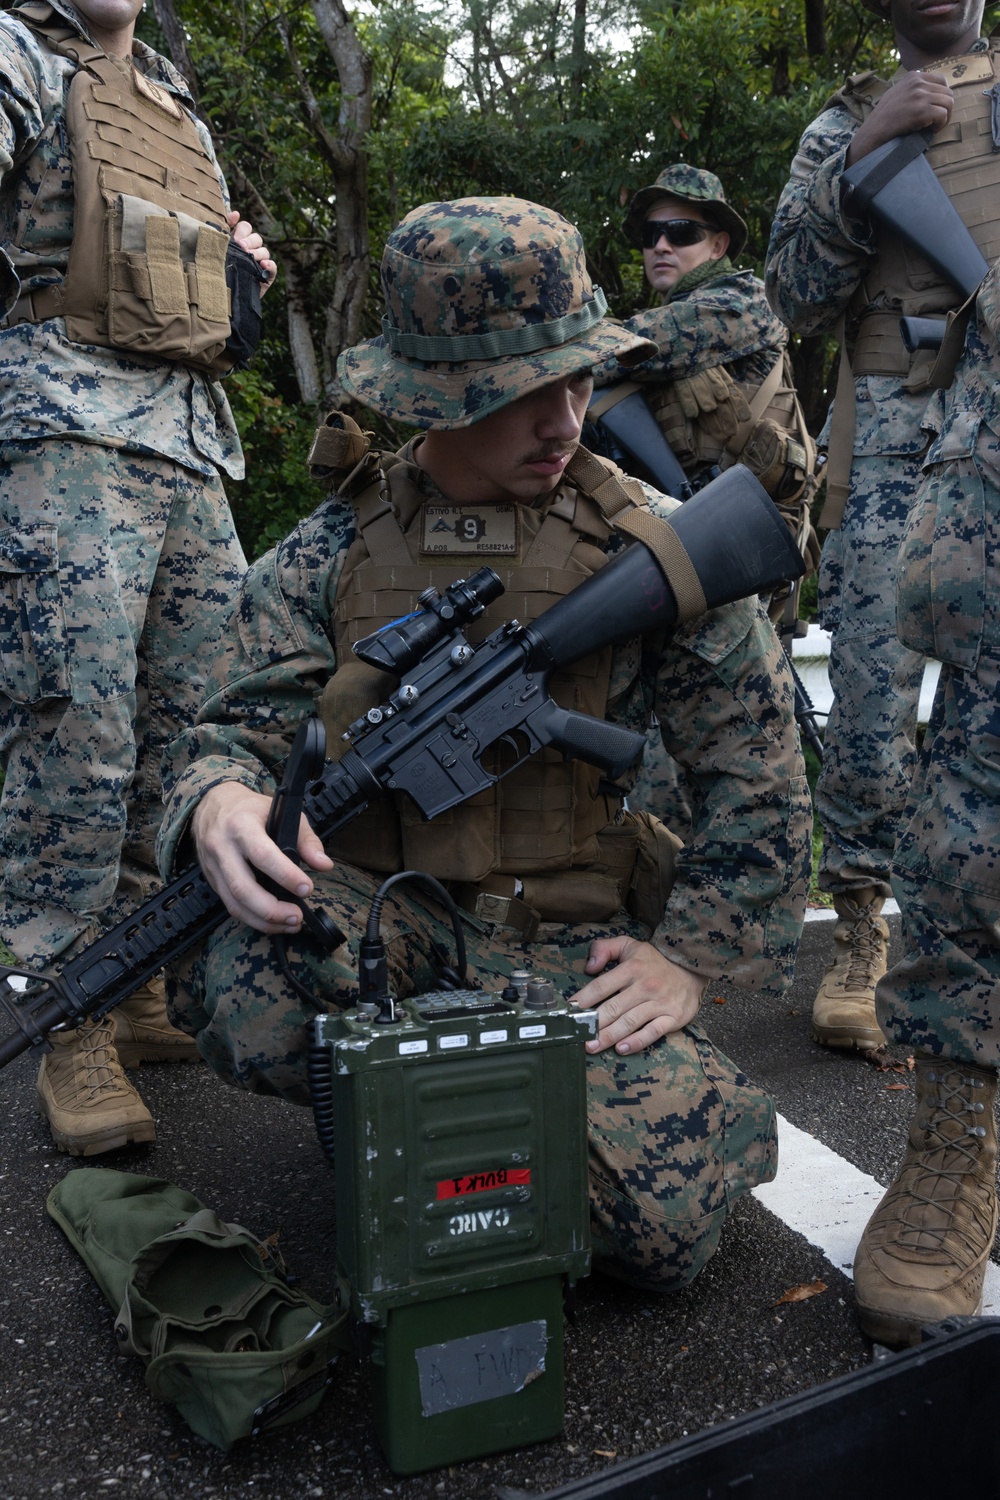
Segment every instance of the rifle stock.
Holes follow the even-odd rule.
[[[963,301],[973,295],[990,268],[925,155],[935,133],[930,129],[895,138],[880,146],[842,174],[842,202],[848,211],[866,219],[876,228],[888,229],[919,254],[960,293]],[[907,352],[940,347],[946,326],[944,318],[901,317],[901,332]]]
[[[665,494],[685,502],[694,495],[696,487],[686,474],[655,419],[642,389],[624,381],[619,385],[594,392],[588,410],[588,418],[608,430],[626,457],[641,465],[656,486]]]
[[[406,792],[428,820],[498,781],[483,759],[499,741],[512,750],[502,775],[546,745],[596,765],[615,780],[643,753],[644,736],[618,725],[560,708],[547,691],[551,673],[604,646],[652,631],[671,632],[680,618],[675,594],[653,552],[635,541],[525,628],[512,621],[473,647],[462,632],[503,589],[489,567],[437,594],[422,596],[420,609],[356,644],[356,654],[400,677],[398,690],[349,729],[350,748],[311,782],[302,773],[303,757],[317,755],[313,720],[300,728],[276,800],[281,805],[293,786],[315,831],[324,839],[361,812],[382,789]],[[50,1030],[107,1012],[164,965],[210,933],[227,915],[222,902],[197,867],[185,872],[61,967],[57,974],[0,966],[0,1005],[17,1029],[0,1044],[0,1068],[32,1045],[41,1045]],[[759,592],[802,572],[802,562],[775,507],[749,471],[733,468],[671,516],[673,530],[699,578],[709,608]],[[22,976],[33,986],[17,1004],[4,976]],[[298,825],[297,814],[276,813],[274,823]]]
[[[629,382],[623,382],[620,387],[611,387],[596,393],[591,403],[592,419],[608,428],[617,441],[621,459],[634,458],[665,492],[683,500],[689,505],[698,491],[693,482],[686,477],[668,441],[656,421],[643,393]],[[822,765],[823,758],[822,741],[817,728],[814,707],[794,665],[791,640],[779,635],[792,676],[795,694],[794,714],[804,738]],[[724,478],[723,473],[706,487],[715,497]],[[900,322],[931,324],[931,319],[904,319]],[[611,399],[618,388],[625,393],[616,400]]]

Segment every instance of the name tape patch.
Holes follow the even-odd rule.
[[[502,556],[517,556],[519,549],[517,506],[512,505],[425,506],[422,513],[421,551],[426,554],[464,556],[470,554]]]

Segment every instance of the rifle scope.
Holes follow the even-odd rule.
[[[460,630],[483,613],[486,607],[504,592],[503,584],[493,568],[482,567],[467,580],[459,580],[447,588],[443,596],[431,587],[418,596],[419,609],[390,623],[354,644],[353,649],[356,655],[367,664],[399,676],[420,662],[432,648],[448,635]]]

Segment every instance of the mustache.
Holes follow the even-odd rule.
[[[558,456],[573,452],[579,445],[579,440],[569,443],[561,442],[552,442],[540,445],[520,459],[520,464],[528,464],[547,461]]]

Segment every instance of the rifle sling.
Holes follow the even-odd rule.
[[[620,382],[608,387],[598,395],[594,396],[588,406],[587,413],[587,419],[597,422],[604,414],[629,396],[644,389],[638,382]]]
[[[826,496],[818,523],[820,527],[836,530],[840,528],[849,493],[856,423],[856,398],[854,376],[846,347],[846,317],[842,313],[835,332],[840,348],[838,375],[828,443],[828,461],[826,467]]]
[[[953,381],[958,362],[963,352],[969,322],[974,312],[978,293],[977,287],[959,308],[949,311],[946,317],[945,330],[929,378],[929,387],[936,389],[947,389]]]
[[[676,598],[679,621],[703,615],[708,607],[703,588],[687,553],[669,522],[651,514],[646,506],[645,494],[636,481],[627,480],[583,447],[578,447],[567,467],[566,475],[597,503],[605,517],[616,530],[644,543],[655,556]],[[639,500],[633,493],[639,491]]]

